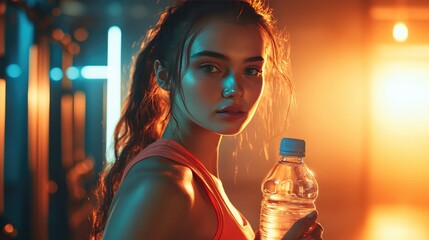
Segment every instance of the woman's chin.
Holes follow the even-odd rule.
[[[221,131],[217,132],[221,135],[226,136],[235,136],[241,133],[245,128],[245,126],[243,126],[239,128],[229,129],[225,129]]]

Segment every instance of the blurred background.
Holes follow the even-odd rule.
[[[270,0],[280,28],[286,28],[290,35],[292,70],[297,104],[290,120],[287,136],[305,139],[307,143],[306,161],[318,179],[320,192],[316,203],[320,214],[319,219],[325,229],[324,238],[331,240],[354,239],[358,240],[403,239],[424,240],[429,239],[429,115],[429,1],[425,0],[304,0],[296,1]],[[146,30],[156,22],[158,14],[170,1],[134,0],[119,1],[109,0],[1,0],[0,8],[0,239],[34,239],[67,240],[88,239],[88,216],[93,206],[89,197],[110,148],[112,130],[119,115],[120,104],[125,95],[132,55],[138,50],[139,43]],[[270,150],[268,160],[249,150],[236,155],[234,139],[225,139],[222,144],[220,168],[224,185],[232,200],[257,230],[261,197],[260,186],[262,179],[277,159],[277,146]],[[251,122],[250,130],[257,127],[259,123]]]

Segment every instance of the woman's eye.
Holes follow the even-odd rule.
[[[259,75],[263,72],[257,68],[248,68],[246,69],[245,70],[245,74],[248,75],[258,76]]]
[[[204,72],[211,73],[215,73],[221,71],[218,68],[212,65],[204,65],[200,66],[200,69],[204,71]]]

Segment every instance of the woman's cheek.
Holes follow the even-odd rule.
[[[213,80],[206,77],[195,74],[187,74],[183,80],[182,85],[185,95],[188,100],[194,102],[191,104],[208,103],[212,103],[213,100],[215,100],[215,95],[220,95],[218,87]]]

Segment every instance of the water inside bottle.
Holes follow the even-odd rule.
[[[303,217],[315,209],[314,203],[312,200],[292,198],[277,194],[274,194],[263,200],[262,202],[261,211],[261,239],[281,239],[284,235],[297,220]]]

